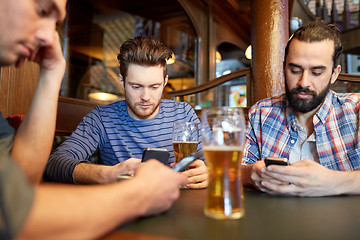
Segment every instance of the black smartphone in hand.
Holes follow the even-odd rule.
[[[270,157],[266,157],[264,161],[265,161],[265,165],[267,166],[272,165],[285,165],[283,166],[289,165],[288,159],[286,158]]]
[[[166,165],[167,164],[169,159],[169,155],[170,155],[167,149],[161,148],[147,148],[143,151],[142,158],[142,162],[144,162],[150,159],[156,159]]]

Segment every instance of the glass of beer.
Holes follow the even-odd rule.
[[[182,159],[192,154],[197,152],[198,143],[199,139],[198,128],[198,124],[194,122],[175,122],[173,126],[173,130],[172,141],[175,157],[175,162],[177,163]]]
[[[245,120],[241,108],[221,107],[207,108],[202,110],[202,119],[201,130],[204,155],[207,165],[209,173],[209,184],[207,190],[207,195],[204,212],[206,216],[217,219],[239,219],[244,215],[243,196],[240,167],[243,154],[243,150],[246,132],[245,127]]]

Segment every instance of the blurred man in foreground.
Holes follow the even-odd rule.
[[[108,185],[87,187],[88,186],[51,185],[39,184],[41,178],[51,150],[54,135],[57,103],[58,95],[65,66],[58,35],[55,29],[56,24],[64,19],[66,0],[0,0],[0,66],[16,64],[19,68],[26,59],[37,62],[40,66],[40,74],[36,91],[30,108],[16,135],[4,118],[0,118],[0,239],[68,239],[83,239],[96,238],[128,220],[145,215],[156,214],[168,209],[172,203],[179,195],[179,185],[188,183],[186,177],[177,173],[155,161],[150,161],[139,168],[133,179],[123,182]],[[163,184],[165,178],[168,184]]]

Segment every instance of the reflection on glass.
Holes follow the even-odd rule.
[[[195,106],[194,105],[195,109],[200,109],[213,106],[220,106],[243,107],[247,107],[247,88],[246,77],[237,77],[218,86],[203,92],[200,95],[201,102]],[[246,58],[243,50],[236,46],[232,44],[228,43],[223,43],[218,46],[216,53],[216,77],[218,78],[224,75],[230,74],[234,71],[246,68],[250,66],[250,60]]]

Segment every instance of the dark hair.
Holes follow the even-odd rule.
[[[124,80],[127,76],[129,63],[140,65],[151,66],[156,66],[161,65],[164,69],[164,80],[167,73],[166,62],[172,55],[172,51],[165,44],[158,40],[153,37],[138,36],[134,38],[126,40],[120,47],[120,51],[117,57],[120,65],[120,73]]]
[[[301,41],[312,42],[317,42],[326,40],[330,40],[334,42],[333,66],[333,69],[340,64],[340,57],[343,50],[341,33],[336,26],[332,24],[328,24],[322,20],[316,20],[301,27],[297,30],[295,32],[288,42],[285,51],[285,57],[284,61],[286,62],[287,54],[288,56],[289,47],[293,39],[297,39]]]

